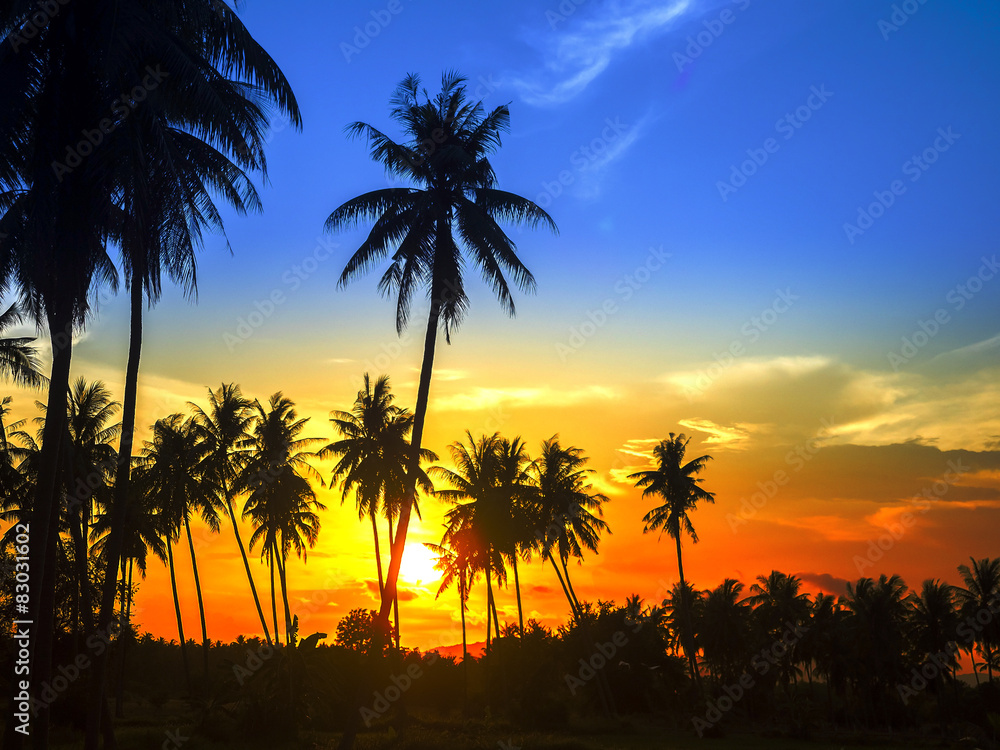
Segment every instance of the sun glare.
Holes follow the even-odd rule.
[[[421,543],[415,542],[406,544],[401,564],[400,577],[407,582],[413,584],[424,584],[438,580],[441,576],[440,572],[434,569],[436,556]]]

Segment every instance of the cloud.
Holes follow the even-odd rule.
[[[541,405],[552,407],[573,406],[588,402],[613,400],[619,398],[618,392],[611,388],[596,385],[570,390],[555,389],[548,386],[536,388],[494,388],[478,387],[466,392],[443,397],[437,400],[435,408],[444,411],[482,411],[506,406],[514,408]]]
[[[703,443],[712,445],[717,448],[731,448],[741,450],[746,449],[751,433],[758,430],[758,426],[745,424],[735,424],[731,426],[719,425],[707,419],[684,419],[679,421],[679,424],[689,429],[708,434],[709,438],[704,438]]]
[[[811,583],[824,593],[837,595],[846,594],[849,581],[845,579],[839,578],[827,573],[819,573],[801,572],[794,574],[805,583]]]
[[[635,0],[631,2],[613,2],[601,5],[595,12],[584,18],[586,11],[565,21],[565,27],[551,35],[546,33],[528,41],[542,50],[543,62],[540,70],[513,80],[524,101],[535,106],[550,106],[565,103],[581,93],[608,68],[616,56],[636,43],[650,40],[670,29],[691,6],[690,0]]]

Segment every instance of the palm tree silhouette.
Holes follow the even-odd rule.
[[[982,611],[995,612],[1000,599],[1000,558],[984,558],[980,560],[970,557],[971,567],[964,564],[957,566],[965,587],[956,589],[964,615],[975,617]],[[984,660],[988,681],[993,682],[993,668],[997,651],[1000,647],[1000,620],[994,617],[987,625],[978,631],[974,639]],[[973,665],[975,671],[974,656]]]
[[[537,488],[535,520],[538,525],[535,531],[534,548],[550,561],[569,603],[574,617],[579,617],[581,609],[569,576],[568,561],[571,556],[582,560],[584,548],[596,553],[601,532],[611,530],[603,519],[603,503],[608,502],[608,497],[591,489],[587,476],[594,471],[584,467],[588,460],[584,455],[582,449],[570,446],[563,449],[556,435],[542,443],[542,454],[532,467]]]
[[[698,537],[688,514],[695,509],[699,500],[714,503],[714,494],[702,489],[698,476],[711,456],[705,455],[684,463],[685,451],[690,440],[682,434],[670,433],[669,438],[660,442],[653,450],[653,458],[656,464],[654,469],[632,473],[628,478],[635,481],[635,486],[643,488],[642,498],[657,496],[665,502],[643,516],[644,533],[655,530],[664,530],[675,540],[679,575],[683,593],[685,580],[682,561],[681,544],[682,533],[686,532],[696,544]],[[697,661],[694,651],[693,632],[690,615],[685,613],[685,648],[694,679],[699,680]]]
[[[703,602],[699,638],[705,661],[720,684],[734,684],[739,677],[739,668],[747,662],[748,644],[750,637],[750,611],[748,599],[740,599],[745,585],[738,580],[726,578],[718,587],[708,592]]]
[[[351,412],[332,411],[330,420],[341,436],[340,440],[331,443],[317,453],[322,459],[332,456],[340,458],[333,470],[332,482],[340,482],[342,490],[342,503],[353,490],[360,518],[369,517],[372,526],[380,597],[385,589],[376,518],[381,511],[387,520],[391,546],[393,522],[406,491],[406,474],[411,446],[406,437],[412,429],[413,417],[407,410],[394,404],[388,376],[382,375],[372,384],[369,374],[365,373]],[[417,479],[421,489],[428,491],[432,485],[422,469]],[[398,595],[394,604],[396,622],[396,645],[399,649]],[[437,460],[436,454],[425,449],[421,451],[421,461]]]
[[[370,234],[346,265],[338,283],[343,286],[391,254],[391,262],[378,284],[383,294],[397,293],[396,324],[400,333],[408,322],[413,291],[419,286],[427,285],[430,303],[414,417],[406,492],[401,505],[379,617],[383,632],[388,630],[389,609],[395,595],[414,495],[438,329],[442,324],[447,341],[470,305],[464,286],[463,255],[470,257],[509,315],[515,310],[505,271],[520,289],[533,290],[534,278],[515,253],[515,246],[499,225],[497,220],[555,227],[549,215],[531,201],[496,188],[497,180],[488,158],[501,144],[501,134],[509,129],[509,110],[505,104],[487,113],[481,103],[468,101],[466,79],[451,71],[442,76],[442,90],[432,101],[416,75],[408,75],[397,87],[391,99],[390,117],[403,126],[408,141],[399,144],[371,125],[357,121],[348,128],[349,134],[367,139],[372,159],[382,164],[390,175],[412,182],[416,187],[390,188],[368,192],[341,205],[326,220],[327,231],[341,230],[366,219],[375,221]],[[353,742],[353,731],[345,735],[345,746]]]
[[[318,500],[307,478],[311,476],[323,483],[318,473],[307,461],[317,455],[304,449],[320,441],[320,438],[302,438],[301,434],[309,418],[299,418],[293,403],[279,391],[270,397],[267,410],[259,401],[253,403],[256,413],[248,449],[250,454],[237,482],[237,490],[247,494],[242,517],[251,519],[254,529],[249,544],[251,551],[260,542],[262,559],[267,559],[270,571],[272,613],[276,642],[279,638],[276,598],[275,573],[279,576],[285,615],[285,641],[291,644],[293,622],[288,601],[284,563],[291,548],[302,557],[317,540],[320,524],[314,509],[326,509]]]
[[[14,338],[0,338],[0,377],[8,378],[16,384],[36,388],[42,388],[48,380],[40,373],[36,349],[31,345],[36,339],[28,337],[18,337]],[[16,305],[12,305],[0,315],[0,334],[23,321],[24,317]]]
[[[152,494],[152,501],[163,520],[169,560],[173,564],[171,542],[179,540],[182,526],[188,542],[200,616],[204,670],[207,678],[209,641],[195,546],[190,526],[190,516],[196,512],[214,534],[219,531],[220,490],[211,477],[203,473],[205,447],[199,440],[192,421],[179,414],[173,414],[156,422],[153,427],[153,440],[145,444],[137,464],[148,471],[145,477],[147,491]],[[116,521],[112,518],[112,531]]]
[[[235,497],[234,486],[241,470],[248,459],[249,428],[254,418],[254,409],[251,401],[243,396],[240,387],[235,384],[222,384],[216,391],[209,390],[207,412],[194,403],[189,404],[194,412],[193,428],[202,443],[205,453],[202,471],[212,478],[221,491],[225,507],[230,519],[241,555],[256,609],[263,629],[265,639],[270,645],[271,639],[240,533],[234,506]]]
[[[465,545],[467,558],[475,567],[484,572],[487,589],[486,634],[487,654],[491,644],[491,612],[496,635],[500,634],[492,583],[495,578],[498,587],[507,580],[502,547],[501,526],[504,513],[497,509],[503,501],[499,496],[498,488],[501,439],[498,433],[483,436],[477,441],[467,429],[468,446],[459,441],[448,446],[455,469],[438,466],[431,467],[430,474],[451,484],[451,489],[434,489],[435,496],[454,505],[445,515],[446,530],[442,546]]]

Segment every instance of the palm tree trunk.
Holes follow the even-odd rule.
[[[490,580],[490,566],[487,564],[485,571],[487,590],[486,629],[486,645],[483,659],[484,663],[486,690],[486,705],[488,710],[491,702],[491,676],[490,667],[491,623],[492,588]]]
[[[524,635],[523,613],[521,595],[519,583],[517,560],[516,550],[515,553],[512,557],[512,563],[515,582],[516,597],[517,601],[519,626],[519,636],[521,641],[523,641]]]
[[[411,453],[406,482],[406,491],[400,509],[395,538],[391,543],[390,561],[379,616],[382,627],[375,630],[388,633],[389,610],[397,594],[398,580],[412,506],[414,502],[422,436],[429,395],[438,327],[444,289],[436,280],[432,283],[431,304],[425,336],[424,349],[414,414],[413,427],[411,435]],[[353,735],[349,745],[353,743]]]
[[[41,685],[51,679],[52,646],[54,627],[56,550],[58,537],[58,470],[61,452],[64,448],[68,417],[67,406],[72,349],[72,316],[60,305],[58,310],[50,309],[47,313],[53,356],[48,393],[46,415],[39,458],[39,470],[30,522],[30,585],[29,618],[35,624],[32,642],[31,670],[34,685]],[[43,706],[32,725],[32,746],[47,747],[48,738],[49,706]],[[19,743],[20,739],[16,734],[11,738]]]
[[[134,560],[130,558],[128,562],[128,574],[126,594],[126,603],[123,623],[127,634],[122,641],[121,649],[119,679],[116,696],[116,711],[115,715],[119,718],[123,716],[123,707],[126,655],[126,645],[131,639],[130,614],[131,609]]]
[[[547,556],[550,561],[554,569],[571,609],[573,616],[578,619],[579,618],[577,607],[572,596],[563,579],[563,577],[551,553]]]
[[[561,562],[567,587],[578,610],[582,612],[582,607],[573,587],[569,576],[567,561],[562,559]]]
[[[379,537],[377,529],[376,514],[374,508],[370,512],[370,517],[372,526],[375,554],[377,566],[380,600],[384,592],[384,583],[382,563],[380,552]],[[391,532],[391,519],[389,525]]]
[[[284,612],[285,622],[286,644],[293,645],[292,619],[289,606],[285,565],[283,556],[277,548],[277,542],[275,541],[275,547],[278,554],[276,558],[282,597]]]
[[[396,651],[400,652],[400,626],[398,600],[398,589],[395,593],[393,601],[394,626],[396,631],[395,638],[395,643]],[[393,531],[391,517],[388,520],[388,533],[390,548],[393,546]]]
[[[280,643],[280,633],[278,621],[276,602],[275,577],[275,558],[272,544],[268,550],[269,565],[270,573],[270,585],[273,625],[276,645]]]
[[[166,542],[168,557],[168,562],[174,606],[178,629],[179,638],[186,684],[188,689],[189,696],[193,695],[193,690],[185,640],[177,587],[174,560],[172,552],[172,543],[168,532]]]
[[[691,604],[688,600],[687,589],[683,571],[680,534],[675,538],[680,582],[685,634],[684,645],[695,682],[700,684],[700,675],[694,650],[693,633],[693,627],[691,615]]]
[[[129,496],[130,472],[136,410],[137,385],[141,352],[143,287],[141,282],[145,269],[137,266],[132,269],[132,282],[130,290],[130,318],[129,349],[126,370],[119,449],[111,514],[111,524],[106,549],[106,572],[98,619],[98,630],[107,632],[113,617],[116,573],[123,550]],[[108,655],[106,651],[96,655],[91,672],[91,686],[84,750],[97,750]]]
[[[271,640],[266,621],[252,575],[244,545],[243,545],[231,499],[228,495],[228,490],[226,504],[234,530],[235,535],[240,551],[257,612],[262,626],[267,643],[271,646]]]
[[[460,611],[460,616],[462,628],[462,652],[463,656],[462,660],[463,678],[463,714],[467,713],[468,709],[468,657],[467,644],[466,621],[465,614],[467,597],[466,590],[465,570],[461,569],[459,575]]]
[[[411,435],[411,454],[406,480],[406,491],[401,505],[395,538],[390,544],[390,560],[380,607],[375,625],[370,654],[372,659],[378,659],[389,628],[389,613],[397,594],[397,585],[412,507],[414,500],[422,436],[429,395],[438,327],[444,294],[443,285],[435,279],[432,283],[430,308],[425,336],[424,349],[415,407],[413,427]],[[358,727],[361,707],[369,694],[364,688],[357,691],[356,708],[350,715],[350,722],[343,735],[338,747],[343,750],[353,747]],[[372,674],[377,672],[373,661]]]
[[[202,593],[197,565],[194,545],[189,523],[187,516],[185,514],[184,522],[187,538],[189,543],[189,547],[198,603],[202,636],[203,651],[204,673],[206,681],[208,680],[209,672],[208,652],[209,648],[209,641],[207,635],[206,619]]]

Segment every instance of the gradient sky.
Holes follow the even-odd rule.
[[[433,95],[445,69],[458,69],[487,108],[510,104],[512,126],[493,162],[503,188],[534,199],[551,213],[561,233],[514,232],[519,254],[538,279],[537,295],[517,297],[518,315],[508,320],[482,283],[471,283],[472,310],[450,346],[439,345],[424,444],[442,454],[466,429],[524,436],[533,450],[555,432],[590,455],[596,484],[612,498],[605,515],[614,533],[572,573],[581,598],[659,600],[677,577],[673,544],[640,532],[648,506],[622,477],[645,466],[651,446],[672,431],[691,435],[690,456],[712,454],[703,483],[718,499],[693,514],[701,543],[685,542],[685,571],[699,588],[715,587],[727,575],[747,581],[774,568],[801,576],[809,589],[841,593],[846,579],[899,572],[912,588],[931,576],[956,583],[959,562],[1000,554],[1000,415],[996,182],[999,174],[1000,7],[988,1],[802,3],[790,0],[505,3],[305,2],[285,5],[249,0],[240,11],[250,29],[282,67],[297,93],[305,121],[302,133],[275,119],[262,215],[227,218],[231,256],[220,237],[209,238],[200,259],[197,305],[171,290],[147,319],[138,424],[144,428],[225,380],[262,399],[281,389],[311,418],[308,435],[332,439],[328,411],[350,407],[362,371],[389,373],[401,403],[412,405],[421,352],[422,316],[406,338],[395,336],[393,304],[376,294],[377,273],[338,291],[335,280],[365,231],[323,236],[325,216],[352,196],[390,183],[344,127],[358,118],[399,135],[388,117],[388,98],[404,74],[416,72]],[[288,578],[304,632],[329,631],[350,608],[376,606],[370,530],[336,492],[324,488],[323,531],[306,565],[291,563]],[[427,500],[404,563],[403,640],[418,647],[459,643],[457,593],[437,599],[418,542],[440,540],[443,508]],[[198,532],[211,638],[228,639],[258,630],[230,530],[218,537]],[[120,397],[127,342],[127,301],[100,292],[98,312],[76,349],[73,375],[104,379]],[[552,571],[535,562],[521,572],[526,614],[554,626],[569,614]],[[176,638],[166,573],[154,564],[137,600],[139,627]],[[181,573],[187,634],[198,632],[192,580]],[[472,596],[471,640],[482,639],[484,594]],[[517,619],[512,591],[500,596],[501,617]],[[276,291],[282,301],[266,316],[250,316]],[[15,405],[28,415],[32,395],[17,392]]]

